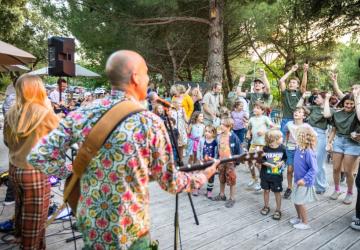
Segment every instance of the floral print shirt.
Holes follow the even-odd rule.
[[[94,157],[85,171],[81,179],[81,192],[77,212],[78,225],[83,235],[85,246],[92,249],[128,249],[136,239],[148,233],[150,229],[149,208],[149,194],[148,185],[150,180],[156,180],[162,189],[171,193],[175,193],[183,191],[190,192],[194,188],[199,188],[207,181],[205,175],[201,173],[190,174],[177,171],[174,164],[172,149],[169,138],[162,120],[157,116],[149,111],[142,111],[127,118],[115,129],[100,149],[96,157]],[[29,163],[46,174],[65,178],[71,173],[65,166],[65,153],[73,143],[82,143],[102,114],[120,101],[133,99],[121,91],[113,90],[111,96],[103,99],[96,100],[90,105],[72,112],[62,120],[58,128],[42,139],[32,150],[28,157]]]

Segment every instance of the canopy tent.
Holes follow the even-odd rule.
[[[9,44],[2,41],[0,41],[0,65],[7,65],[26,64],[30,63],[35,62],[36,58],[31,54],[14,46]]]
[[[100,75],[85,68],[81,66],[76,64],[75,67],[75,76],[93,77],[100,77]],[[48,67],[45,67],[28,73],[32,75],[37,75],[41,76],[48,75]]]
[[[31,70],[27,67],[23,65],[0,65],[0,72],[24,72],[29,71]]]

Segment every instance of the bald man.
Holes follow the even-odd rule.
[[[216,168],[215,164],[204,171],[193,174],[189,174],[177,171],[174,164],[171,144],[165,127],[161,119],[150,111],[142,111],[128,117],[114,130],[96,156],[90,163],[81,179],[81,195],[76,213],[79,227],[82,233],[86,249],[146,249],[151,243],[149,236],[150,225],[148,184],[150,180],[156,180],[162,189],[174,194],[182,191],[191,192],[193,188],[200,188],[215,172]],[[145,100],[149,78],[145,61],[140,55],[132,51],[117,51],[110,56],[106,65],[106,71],[112,87],[111,96],[96,101],[71,113],[63,120],[58,128],[42,140],[32,151],[28,157],[29,162],[35,167],[49,175],[55,175],[61,178],[66,178],[70,173],[65,167],[65,152],[73,143],[82,143],[91,129],[103,114],[116,104],[125,100],[136,102]]]

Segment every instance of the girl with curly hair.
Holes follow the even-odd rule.
[[[317,136],[313,129],[306,127],[300,127],[297,132],[297,146],[295,151],[294,162],[294,181],[295,185],[293,199],[294,203],[297,213],[297,217],[291,219],[290,222],[294,228],[303,230],[310,229],[308,222],[307,212],[305,206],[307,204],[316,201],[317,199],[314,186],[317,169],[316,150],[316,140]]]

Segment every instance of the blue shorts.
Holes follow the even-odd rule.
[[[294,162],[295,150],[292,150],[286,149],[286,154],[287,158],[286,165],[289,165],[294,166]]]
[[[284,118],[281,120],[280,127],[280,131],[281,131],[283,135],[283,136],[284,141],[286,137],[285,128],[286,124],[290,121],[293,121],[293,118]]]
[[[343,154],[345,155],[360,156],[360,144],[358,143],[357,143],[351,139],[346,137],[336,135],[333,145],[333,152]]]

